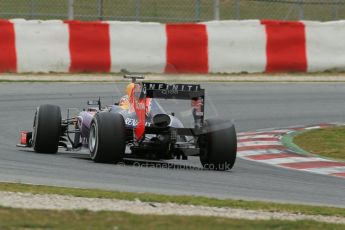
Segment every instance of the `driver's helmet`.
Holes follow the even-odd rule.
[[[119,101],[119,105],[122,109],[127,110],[129,109],[130,103],[130,97],[135,86],[135,84],[133,83],[131,83],[127,85],[126,90],[126,95],[123,96]]]
[[[133,90],[135,86],[135,84],[133,83],[129,83],[131,84],[128,84],[126,88],[126,92],[128,96],[129,97],[130,97]]]
[[[135,86],[135,84],[133,83],[131,83],[127,85],[126,90],[127,95],[125,95],[120,99],[119,104],[120,107],[125,110],[129,110],[130,108],[130,98],[133,90]],[[146,116],[149,116],[150,110],[151,112],[152,103],[152,99],[150,98],[146,98],[145,102],[145,106]]]
[[[127,110],[129,109],[129,106],[130,104],[128,95],[124,95],[126,96],[121,97],[119,101],[119,105],[122,109]]]

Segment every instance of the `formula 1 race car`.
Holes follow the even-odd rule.
[[[75,151],[85,148],[89,150],[91,159],[96,162],[109,163],[117,163],[127,158],[157,160],[174,159],[185,159],[189,156],[199,156],[203,168],[217,170],[228,170],[232,168],[236,160],[237,142],[235,127],[231,122],[219,119],[204,119],[205,90],[196,84],[170,84],[150,82],[137,82],[136,79],[143,79],[143,76],[126,75],[125,78],[131,78],[132,82],[127,87],[128,94],[121,98],[117,103],[106,106],[101,106],[101,100],[88,101],[88,107],[75,116],[69,117],[70,109],[67,110],[67,118],[62,120],[60,106],[46,104],[40,106],[36,109],[32,132],[21,131],[21,143],[16,146],[32,148],[39,153],[56,153],[59,147]],[[194,121],[194,127],[186,128],[174,113],[167,114],[156,99],[190,100],[192,113]]]

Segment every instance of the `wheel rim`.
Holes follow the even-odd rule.
[[[36,139],[37,137],[38,121],[38,108],[35,113],[33,127],[32,140],[32,144],[35,148]]]
[[[92,158],[94,155],[98,139],[97,141],[97,136],[96,127],[94,123],[91,127],[90,131],[89,140],[89,148],[91,155]]]

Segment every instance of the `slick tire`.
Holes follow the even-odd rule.
[[[102,113],[97,113],[93,119],[90,129],[89,142],[89,146],[90,156],[93,161],[101,163],[116,163],[120,162],[123,158],[125,153],[126,143],[126,136],[125,123],[122,115],[114,113],[106,112],[100,112]]]
[[[33,147],[35,152],[40,153],[48,153],[53,154],[58,151],[59,142],[61,131],[61,111],[59,106],[46,104],[38,107],[36,111],[34,120],[33,129]]]
[[[207,133],[199,138],[200,158],[201,163],[205,169],[221,171],[224,171],[232,169],[234,165],[236,160],[237,150],[237,142],[236,131],[234,126],[231,122],[218,119],[209,119],[205,121]]]

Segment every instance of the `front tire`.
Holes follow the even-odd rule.
[[[89,146],[90,156],[93,161],[103,163],[116,163],[120,162],[123,158],[125,153],[126,144],[126,140],[125,123],[122,115],[114,113],[106,112],[102,112],[96,114],[92,122],[90,129],[89,142]]]
[[[59,106],[53,105],[45,104],[47,105],[42,105],[37,108],[35,115],[33,129],[33,147],[35,152],[40,153],[51,153],[53,154],[57,152],[59,144],[59,140],[61,132],[61,111]]]
[[[222,171],[229,170],[234,166],[236,160],[237,150],[237,140],[236,131],[234,125],[227,121],[222,120],[218,119],[209,119],[205,121],[207,133],[199,138],[200,156],[200,160],[204,168],[207,169]]]

